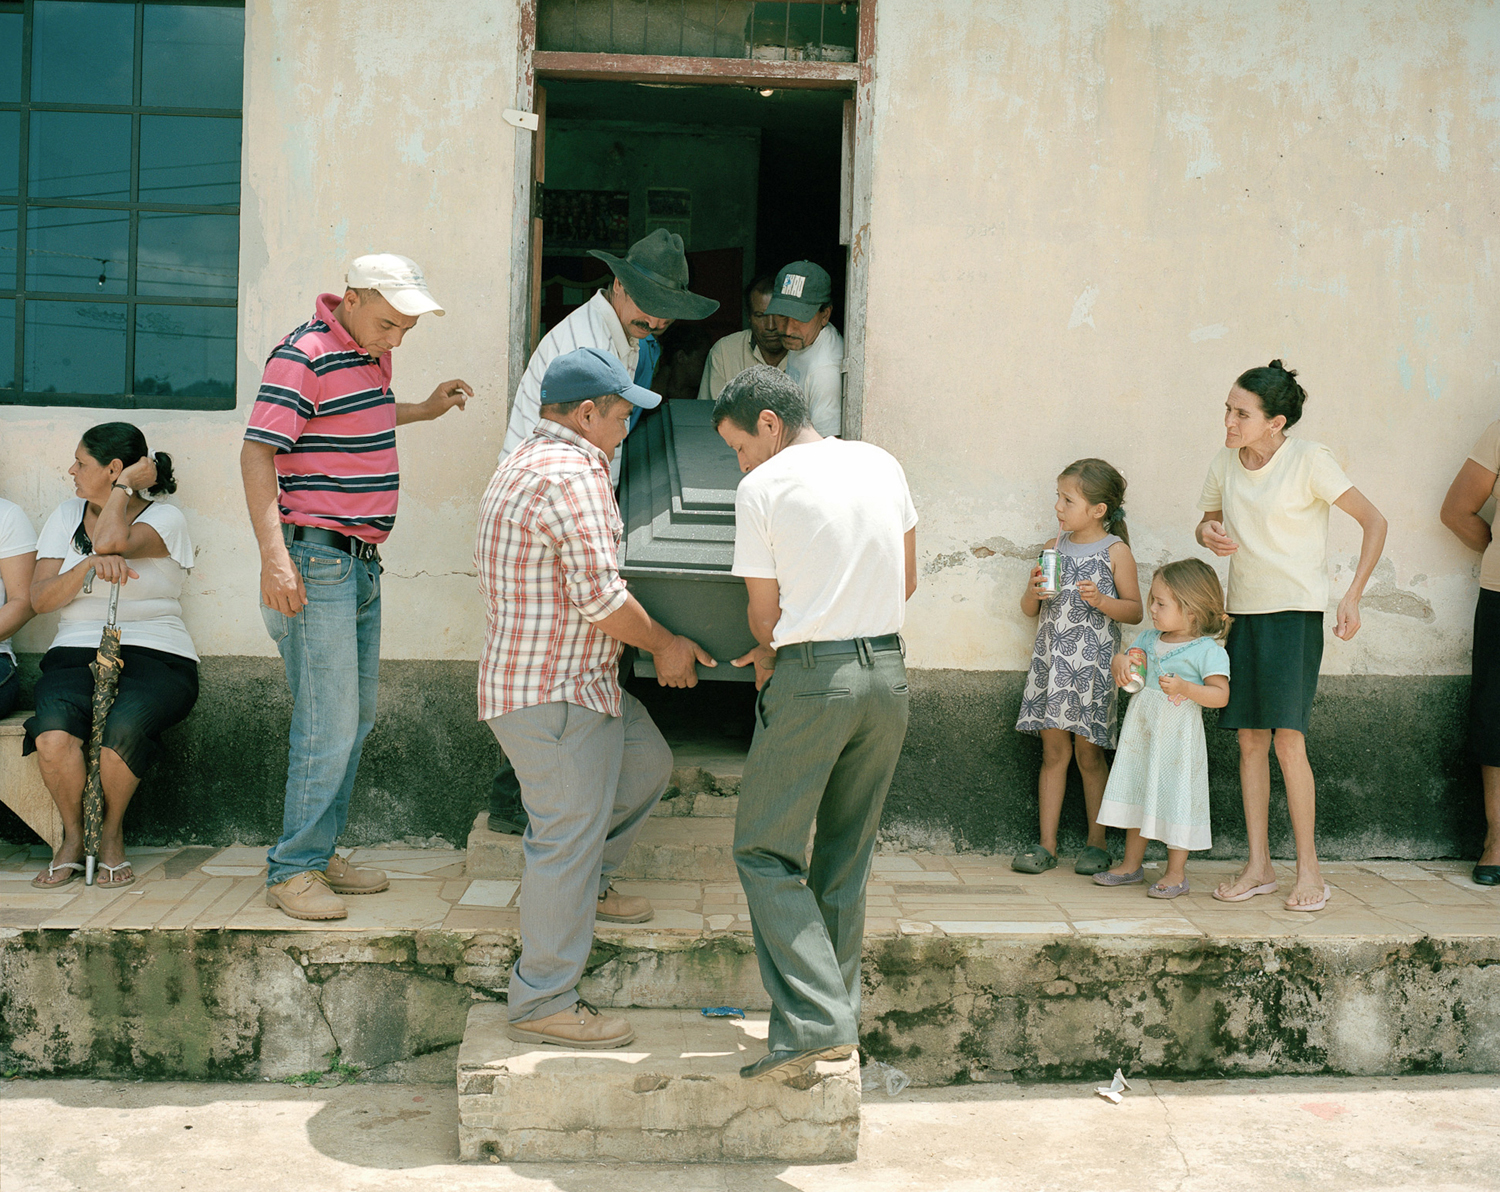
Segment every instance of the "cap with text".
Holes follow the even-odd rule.
[[[611,395],[619,395],[641,409],[654,409],[662,400],[661,395],[633,383],[620,361],[612,355],[597,347],[585,347],[558,356],[547,367],[542,381],[540,405],[563,404]]]
[[[374,289],[401,314],[414,317],[430,313],[443,316],[445,312],[428,290],[422,270],[414,261],[401,255],[386,253],[364,255],[353,261],[346,277],[347,287],[355,289]]]
[[[808,322],[815,318],[821,308],[830,304],[832,293],[830,274],[814,262],[803,260],[787,265],[777,273],[766,314],[787,316],[802,322]]]

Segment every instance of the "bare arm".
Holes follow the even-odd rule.
[[[908,601],[916,590],[918,583],[915,526],[904,534],[905,596]],[[778,616],[779,614],[779,591],[778,593]]]
[[[755,669],[755,682],[757,690],[761,689],[774,670],[775,652],[771,646],[775,627],[780,618],[779,585],[775,579],[755,578],[746,577],[745,581],[748,595],[748,621],[751,632],[759,644],[750,651],[731,662],[738,667],[753,664]],[[910,567],[915,568],[914,556]],[[911,545],[914,551],[914,537]]]
[[[695,663],[711,667],[716,666],[715,660],[695,642],[683,636],[674,634],[652,618],[633,596],[627,594],[626,602],[609,615],[593,623],[597,628],[621,642],[647,651],[652,655],[659,685],[677,687],[694,687],[698,681]]]
[[[1195,539],[1201,545],[1221,557],[1233,554],[1238,550],[1238,545],[1227,533],[1223,524],[1223,510],[1204,511],[1195,531]]]
[[[35,615],[30,600],[30,592],[36,560],[35,551],[0,559],[0,579],[3,583],[6,599],[4,604],[0,606],[0,641],[10,638]]]
[[[92,536],[93,547],[98,555],[116,555],[127,558],[158,558],[167,556],[168,551],[158,532],[150,525],[130,520],[129,510],[130,498],[121,488],[112,488],[97,517]],[[157,482],[157,469],[154,461],[148,455],[122,470],[117,483],[129,486],[141,494]]]
[[[1221,675],[1206,676],[1203,684],[1195,684],[1178,676],[1166,675],[1159,680],[1160,689],[1177,704],[1186,699],[1207,708],[1221,708],[1227,705],[1229,697],[1228,679]]]
[[[1086,603],[1102,612],[1111,619],[1126,624],[1138,624],[1143,618],[1143,606],[1139,592],[1137,567],[1129,546],[1121,541],[1109,547],[1109,558],[1117,592],[1115,597],[1105,596],[1091,580],[1081,580],[1078,585],[1079,595]]]
[[[396,403],[396,422],[398,426],[420,421],[434,420],[455,406],[461,409],[465,408],[467,398],[473,396],[473,389],[460,378],[440,383],[426,401],[419,403]]]
[[[35,613],[42,614],[55,611],[67,605],[79,594],[93,571],[102,582],[123,584],[139,576],[121,556],[94,554],[66,572],[60,572],[62,559],[44,558],[37,562],[30,587],[30,604]]]
[[[1044,599],[1051,599],[1056,594],[1043,595],[1042,589],[1043,581],[1043,573],[1039,566],[1033,565],[1028,585],[1021,598],[1020,605],[1024,614],[1029,617],[1037,617]],[[1046,542],[1044,549],[1054,549],[1057,539],[1053,538]]]
[[[274,462],[276,450],[272,445],[247,440],[242,444],[241,457],[242,478],[250,520],[256,537],[261,559],[261,598],[265,605],[288,616],[295,616],[308,602],[300,573],[292,562],[282,534],[278,505],[278,485]]]
[[[1492,540],[1493,529],[1478,513],[1493,493],[1497,475],[1472,459],[1467,459],[1453,481],[1443,502],[1440,515],[1443,524],[1469,548],[1477,552],[1484,552]]]
[[[1350,487],[1334,504],[1355,519],[1361,527],[1363,532],[1360,554],[1354,577],[1346,593],[1338,605],[1335,635],[1343,640],[1350,640],[1360,629],[1359,601],[1383,550],[1387,532],[1387,521],[1373,505],[1357,488]]]

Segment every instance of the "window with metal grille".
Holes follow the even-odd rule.
[[[856,0],[538,0],[536,46],[539,51],[820,62],[855,62],[859,10]]]
[[[235,406],[234,394],[244,10],[239,0],[0,0],[0,403],[135,408],[225,409]]]

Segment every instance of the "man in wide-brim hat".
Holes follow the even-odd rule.
[[[501,461],[530,436],[538,423],[541,382],[548,366],[557,356],[586,346],[602,349],[619,359],[636,385],[650,386],[659,352],[654,340],[675,321],[704,319],[719,309],[718,301],[690,292],[688,266],[681,236],[659,228],[632,245],[624,258],[595,249],[590,254],[607,263],[615,278],[550,331],[533,352],[512,404],[508,428],[500,455]],[[619,481],[619,453],[612,466],[612,479]]]
[[[660,351],[656,340],[676,319],[701,320],[718,309],[718,301],[688,291],[689,272],[682,237],[659,228],[632,245],[624,258],[594,249],[591,254],[607,263],[615,278],[550,331],[533,352],[512,404],[508,428],[499,457],[500,463],[530,437],[538,425],[543,378],[552,362],[563,354],[582,348],[598,348],[619,360],[634,384],[650,389]],[[519,835],[525,828],[526,818],[516,777],[508,762],[502,761],[491,790],[489,823],[493,830]],[[616,451],[610,464],[611,482],[618,485],[622,451]]]

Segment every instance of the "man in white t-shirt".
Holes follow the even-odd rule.
[[[900,631],[906,602],[916,586],[915,513],[902,468],[890,454],[870,444],[823,437],[813,426],[801,391],[786,375],[759,364],[727,384],[713,410],[715,427],[748,473],[737,488],[734,574],[746,578],[750,627],[760,646],[734,663],[755,666],[759,696],[754,736],[741,781],[734,856],[749,906],[760,971],[773,1003],[767,1056],[740,1071],[745,1078],[792,1079],[821,1059],[846,1059],[857,1045],[865,893],[880,815],[907,730],[908,696]],[[810,865],[804,851],[816,825]]]
[[[787,376],[796,382],[806,401],[812,427],[823,437],[840,435],[842,424],[844,341],[838,330],[830,324],[832,288],[829,273],[811,261],[797,261],[778,271],[772,297],[767,310],[787,352],[784,367]]]
[[[9,638],[34,616],[29,597],[29,590],[36,557],[37,537],[25,513],[12,502],[0,498],[0,718],[10,715],[19,702],[20,688],[14,653]]]

